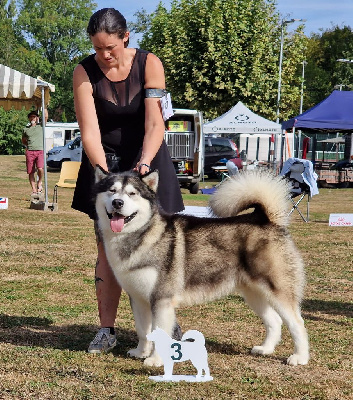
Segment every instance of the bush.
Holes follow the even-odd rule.
[[[18,111],[13,109],[6,111],[0,106],[0,154],[5,155],[14,155],[23,154],[24,150],[21,140],[23,130],[28,121],[27,122],[27,117],[28,111],[24,109]]]

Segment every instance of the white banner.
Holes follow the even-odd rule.
[[[329,221],[329,226],[353,226],[353,214],[330,214]]]

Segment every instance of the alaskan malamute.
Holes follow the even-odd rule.
[[[252,354],[271,354],[280,340],[282,319],[287,326],[294,342],[294,353],[286,360],[289,365],[307,364],[309,357],[309,348],[307,334],[301,314],[300,307],[305,280],[302,260],[286,229],[288,185],[286,181],[269,173],[247,172],[226,180],[210,198],[211,209],[218,218],[200,218],[178,214],[167,215],[160,211],[156,199],[156,192],[158,184],[158,171],[141,176],[133,172],[107,173],[97,166],[96,171],[95,200],[98,223],[108,260],[120,285],[129,294],[139,341],[137,348],[129,351],[129,355],[145,359],[145,364],[149,366],[162,366],[162,361],[145,336],[158,327],[171,335],[176,321],[175,308],[214,300],[237,292],[242,295],[247,303],[262,319],[266,329],[266,337],[262,344],[252,348]]]

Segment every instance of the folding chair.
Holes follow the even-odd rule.
[[[66,161],[62,163],[61,173],[60,174],[59,181],[55,184],[53,196],[53,204],[57,203],[58,191],[58,187],[73,188],[75,188],[78,175],[79,167],[80,169],[81,162],[77,161]]]
[[[290,194],[290,200],[293,206],[287,215],[291,215],[296,209],[303,221],[309,222],[310,200],[312,195],[318,194],[317,186],[316,182],[317,176],[313,171],[312,163],[308,160],[303,160],[294,158],[290,158],[284,163],[281,174],[288,179],[291,185]],[[306,215],[305,217],[299,207],[300,203],[307,197],[306,211]]]

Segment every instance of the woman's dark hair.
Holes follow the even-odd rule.
[[[87,28],[87,32],[89,36],[93,36],[99,32],[104,32],[108,34],[116,34],[119,39],[123,39],[126,32],[128,31],[125,17],[117,10],[113,8],[104,8],[99,10],[92,15],[89,21]],[[128,40],[125,44],[125,48],[128,44]]]

